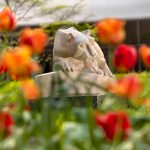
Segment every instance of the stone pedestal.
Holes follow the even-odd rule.
[[[104,89],[109,83],[114,81],[114,78],[112,78],[108,76],[100,75],[89,73],[82,73],[82,74],[79,72],[68,72],[67,74],[61,71],[57,72],[54,72],[42,74],[36,76],[35,79],[39,86],[41,90],[41,93],[43,97],[48,97],[52,94],[54,94],[54,93],[52,93],[55,87],[58,86],[59,86],[59,80],[62,80],[64,85],[67,89],[66,97],[67,96],[97,96],[104,95],[105,93]],[[61,95],[61,93],[59,93],[59,87],[58,87],[58,91],[55,91],[55,97],[56,95],[56,97]]]

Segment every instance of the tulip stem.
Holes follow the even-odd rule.
[[[148,77],[146,83],[147,83],[145,87],[141,97],[145,97],[146,96],[148,91],[149,91],[150,79],[150,72],[148,72]]]
[[[109,46],[108,49],[108,63],[109,67],[112,71],[113,72],[114,72],[113,61],[113,57],[112,59],[113,53],[114,48],[111,46]]]
[[[125,103],[127,107],[128,108],[136,110],[136,107],[132,104],[131,99],[127,99],[129,98],[125,99]]]

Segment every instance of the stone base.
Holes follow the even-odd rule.
[[[63,81],[63,87],[67,89],[67,93],[65,93],[65,96],[69,97],[72,96],[97,96],[104,95],[105,93],[104,89],[110,82],[114,82],[115,80],[116,79],[107,76],[89,73],[82,73],[82,74],[79,72],[70,72],[66,73],[59,71],[61,72],[53,72],[37,75],[35,78],[35,80],[39,86],[41,90],[42,97],[48,97],[53,94],[53,95],[57,97],[62,95],[59,88],[60,88],[60,82],[62,83]]]

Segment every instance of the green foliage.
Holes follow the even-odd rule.
[[[121,150],[127,150],[142,149],[143,147],[148,150],[149,146],[149,142],[150,113],[143,108],[133,109],[135,108],[127,108],[123,103],[124,99],[118,98],[111,94],[107,94],[106,96],[100,98],[100,103],[96,111],[109,112],[115,110],[126,110],[131,121],[132,125],[130,136],[127,140],[117,143],[108,141],[104,138],[104,134],[101,128],[97,127],[94,121],[93,114],[94,110],[89,103],[85,103],[84,107],[77,106],[72,104],[68,98],[64,94],[65,90],[64,89],[63,83],[59,83],[60,98],[59,100],[51,94],[49,98],[41,99],[36,102],[28,102],[31,107],[31,111],[24,111],[23,109],[26,104],[24,101],[18,86],[20,82],[4,82],[0,84],[0,98],[6,95],[3,100],[0,99],[1,106],[8,103],[17,102],[17,103],[21,109],[14,110],[13,113],[15,121],[15,125],[14,132],[12,136],[0,142],[0,147],[4,150],[31,150],[35,149],[40,150],[46,149],[57,150],[68,150],[72,149],[83,150],[104,150],[108,149]],[[146,85],[149,78],[150,72],[144,72],[138,74],[144,85]],[[82,101],[91,101],[91,97],[87,97]],[[121,74],[117,75],[118,78],[122,76]],[[54,88],[52,93],[56,92]],[[138,147],[137,144],[137,140],[138,142]]]
[[[51,24],[44,26],[43,27],[44,29],[48,34],[50,38],[50,40],[53,40],[55,34],[58,29],[63,28],[75,27],[77,30],[82,31],[89,29],[91,32],[92,36],[94,36],[95,38],[96,34],[95,31],[94,26],[89,24],[90,23],[80,23],[80,24],[72,22],[65,21],[61,21],[59,22],[55,22]]]
[[[4,104],[17,102],[19,99],[22,99],[22,96],[21,91],[19,87],[19,83],[17,82],[3,81],[5,82],[1,82],[0,85],[0,105],[4,105]]]
[[[11,32],[3,31],[5,32],[1,32],[0,35],[0,52],[1,52],[7,49],[9,44],[9,47],[12,47],[17,45],[18,41],[16,39],[17,36],[18,38],[19,32]]]

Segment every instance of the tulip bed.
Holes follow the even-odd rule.
[[[114,83],[110,83],[104,90],[108,93],[99,99],[97,108],[93,108],[91,103],[92,101],[91,97],[83,97],[84,105],[82,106],[77,103],[72,104],[70,100],[67,97],[67,92],[70,87],[66,87],[66,84],[58,78],[58,86],[50,93],[50,97],[43,99],[41,96],[39,87],[32,79],[37,72],[40,73],[42,69],[37,63],[34,58],[36,58],[43,52],[48,40],[48,36],[42,29],[38,28],[34,29],[28,28],[23,29],[19,35],[18,40],[15,45],[10,45],[6,35],[16,28],[16,17],[10,8],[6,7],[0,14],[0,31],[2,34],[0,41],[4,46],[1,50],[0,59],[0,129],[0,150],[85,150],[149,150],[150,142],[150,87],[150,72],[135,73],[123,73],[126,72],[131,72],[137,61],[138,57],[136,48],[130,45],[125,44],[121,44],[125,38],[125,21],[114,19],[104,19],[97,23],[95,28],[98,34],[100,41],[105,44],[110,44],[117,45],[114,53],[113,60],[115,69],[122,72],[120,74],[116,74],[117,79]],[[150,67],[150,48],[146,45],[141,45],[139,49],[139,54],[144,65],[149,69]],[[55,93],[59,91],[60,99],[56,99]],[[88,88],[92,86],[99,86],[88,83],[83,84],[88,84]],[[74,97],[72,102],[75,102],[78,97]],[[76,81],[72,80],[72,84]]]
[[[128,149],[139,149],[139,150],[143,148],[148,149],[149,147],[149,138],[150,116],[148,104],[144,105],[138,104],[138,101],[131,101],[128,106],[128,99],[119,97],[111,94],[107,94],[103,99],[101,99],[100,103],[96,109],[91,108],[91,97],[82,100],[87,101],[84,107],[77,107],[72,105],[66,98],[62,97],[61,101],[56,101],[52,96],[47,100],[41,98],[35,101],[26,101],[23,96],[18,82],[14,82],[5,83],[1,84],[0,93],[1,91],[0,98],[1,109],[0,120],[2,125],[0,129],[1,133],[1,138],[0,147],[5,150],[9,149],[13,150],[19,149],[24,150],[29,149],[37,149],[41,150],[46,149],[94,149],[117,149],[121,150]],[[150,90],[147,86],[149,81],[150,72],[143,72],[138,74],[139,77],[142,83],[145,88],[140,94],[147,98],[150,94]],[[126,74],[117,74],[116,77],[119,78],[126,76]],[[6,123],[3,126],[3,120]]]

